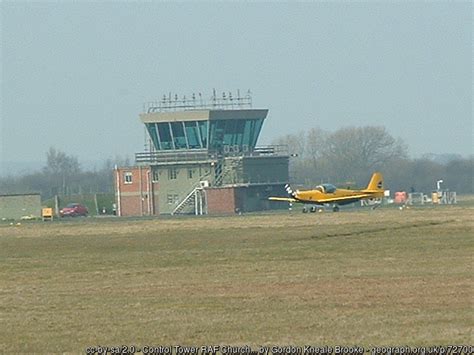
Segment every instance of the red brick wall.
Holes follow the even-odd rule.
[[[120,216],[133,216],[148,215],[153,212],[153,207],[149,207],[154,203],[149,201],[150,197],[153,202],[153,190],[149,174],[151,168],[144,166],[142,167],[133,167],[117,168],[114,172],[114,181],[116,196],[116,201],[118,212]],[[132,174],[132,183],[125,183],[125,173],[129,172]]]
[[[120,189],[122,193],[129,192],[140,192],[140,179],[141,181],[141,191],[147,191],[147,175],[150,170],[149,167],[129,167],[127,168],[118,168],[115,172],[119,174],[119,179]],[[132,184],[125,183],[125,173],[129,172],[132,173]],[[116,184],[117,182],[117,176],[116,178]]]
[[[208,213],[210,214],[231,213],[235,213],[235,207],[236,209],[235,201],[235,189],[230,187],[231,188],[210,188],[206,189],[207,200],[208,208]]]
[[[121,204],[120,215],[123,216],[140,216],[140,200],[141,200],[139,196],[121,196]]]

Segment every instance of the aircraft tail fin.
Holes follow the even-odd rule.
[[[384,191],[384,186],[383,175],[379,172],[374,172],[372,176],[367,187],[366,191]]]

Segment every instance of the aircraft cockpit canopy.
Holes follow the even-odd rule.
[[[315,189],[323,193],[334,193],[336,190],[336,186],[332,184],[326,183],[324,184],[318,185]]]

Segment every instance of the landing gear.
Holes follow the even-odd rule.
[[[338,212],[339,211],[339,207],[336,205],[334,205],[333,208],[333,212]]]
[[[315,205],[311,205],[309,206],[304,206],[302,210],[303,213],[310,213],[323,212],[323,210],[319,207]]]

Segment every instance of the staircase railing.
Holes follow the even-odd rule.
[[[192,199],[195,204],[196,202],[197,194],[197,190],[202,190],[202,188],[199,182],[185,197],[175,208],[172,212],[171,214],[174,215],[180,213],[189,203]]]
[[[173,215],[178,214],[188,205],[190,201],[194,200],[195,206],[195,214],[201,214],[199,215],[206,214],[203,210],[202,203],[206,201],[203,197],[203,188],[207,186],[203,186],[202,184],[211,173],[212,172],[208,172],[200,177],[198,182],[194,183],[191,187],[189,192],[185,196],[176,206],[171,213]],[[200,204],[201,205],[197,206],[199,202],[200,200]],[[200,199],[198,200],[198,193]]]

